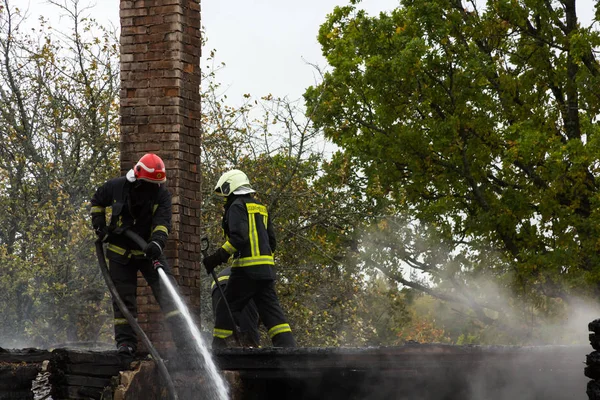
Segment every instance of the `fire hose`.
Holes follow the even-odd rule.
[[[230,318],[233,325],[233,334],[238,346],[242,347],[242,346],[238,332],[237,325],[234,318],[228,302],[225,296],[225,294],[220,284],[217,276],[214,270],[212,270],[211,274],[215,283],[215,284],[220,292],[221,299],[225,304]],[[206,237],[201,237],[201,251],[204,259],[208,256],[209,243],[209,239]]]
[[[95,242],[97,257],[99,262],[100,268],[110,293],[113,299],[121,311],[132,328],[148,349],[154,360],[167,388],[168,393],[171,400],[178,400],[178,398],[173,381],[161,357],[147,336],[131,313],[130,313],[125,304],[119,295],[113,281],[110,276],[104,253],[103,244],[100,239]],[[145,243],[139,236],[129,230],[125,230],[124,234],[134,240],[138,246],[141,244],[133,236]],[[144,247],[140,246],[143,250]]]

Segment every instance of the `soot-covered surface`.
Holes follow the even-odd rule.
[[[583,373],[585,356],[590,346],[496,347],[409,344],[400,347],[356,348],[240,349],[223,350],[217,353],[217,361],[222,369],[238,371],[243,385],[243,399],[331,399],[356,400],[389,399],[434,400],[556,400],[585,398],[587,379]]]
[[[216,361],[232,384],[231,400],[297,400],[335,399],[346,400],[402,399],[417,400],[557,400],[586,398],[586,386],[589,380],[584,374],[586,356],[590,351],[589,346],[503,347],[437,345],[431,344],[408,344],[396,347],[358,348],[228,349],[215,352]],[[102,352],[57,349],[51,352],[33,349],[10,351],[0,349],[0,400],[31,399],[108,399],[115,395],[115,382],[108,382],[121,371],[114,351]],[[155,371],[150,370],[148,379],[132,380],[127,392],[121,397],[129,400],[151,400],[161,398],[161,382]],[[195,378],[195,371],[175,371],[174,379],[181,384],[180,400],[198,400],[202,391],[202,380]],[[151,370],[154,364],[148,359]]]

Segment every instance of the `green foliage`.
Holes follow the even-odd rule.
[[[598,32],[578,22],[574,10],[546,2],[489,1],[485,9],[475,9],[472,4],[442,0],[406,0],[395,10],[372,17],[352,6],[337,7],[320,30],[318,38],[331,69],[321,84],[306,91],[307,108],[316,110],[311,119],[339,147],[354,166],[356,174],[365,178],[365,196],[375,204],[386,202],[384,215],[407,221],[379,231],[379,241],[364,254],[369,268],[384,266],[386,274],[402,283],[447,300],[469,305],[483,322],[501,321],[508,310],[481,296],[478,278],[484,277],[511,294],[514,308],[529,303],[540,313],[552,313],[552,299],[567,300],[568,296],[597,294],[600,290],[598,239],[598,126],[596,122],[600,105],[596,92],[600,70],[593,51],[600,43]],[[431,277],[425,282],[407,278],[408,265]]]
[[[23,19],[18,10],[9,7],[0,9],[0,130],[3,144],[0,149],[0,284],[2,288],[2,310],[0,336],[4,346],[33,345],[43,347],[67,341],[95,341],[107,339],[108,298],[95,259],[87,202],[96,184],[117,173],[118,113],[118,47],[114,37],[91,20],[84,18],[74,2],[74,9],[56,5],[71,19],[72,31],[62,33],[51,29],[42,17],[39,22],[39,29],[30,34],[19,31]]]

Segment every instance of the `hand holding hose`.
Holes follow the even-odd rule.
[[[203,264],[208,274],[212,273],[216,267],[225,262],[229,259],[230,255],[223,248],[219,248],[216,252],[211,255],[205,255],[203,259]]]
[[[161,246],[155,241],[150,241],[143,250],[146,257],[152,260],[156,260],[157,259],[161,256],[163,251]]]

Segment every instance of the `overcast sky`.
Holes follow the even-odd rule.
[[[316,39],[319,27],[336,5],[347,5],[347,0],[303,0],[299,1],[277,0],[201,0],[201,17],[208,39],[205,55],[211,49],[217,49],[216,61],[226,63],[226,67],[218,73],[218,79],[227,89],[228,97],[232,100],[239,98],[245,93],[260,96],[270,93],[279,97],[287,96],[291,101],[300,98],[306,87],[314,83],[314,69],[306,62],[324,66],[325,62]],[[80,0],[82,4],[95,4],[90,14],[103,24],[119,25],[119,0]],[[29,3],[29,20],[35,20],[42,14],[54,21],[58,21],[57,7],[49,6],[45,0],[12,0],[13,4]],[[372,13],[391,9],[399,5],[399,0],[363,0],[362,7]]]
[[[205,54],[212,48],[217,50],[217,62],[226,62],[226,67],[219,72],[218,79],[227,89],[228,98],[234,101],[247,92],[256,97],[270,93],[278,97],[288,97],[291,101],[300,98],[306,87],[315,82],[315,71],[308,63],[326,66],[316,39],[319,27],[336,5],[347,5],[347,0],[302,0],[298,1],[280,0],[201,0],[202,23],[206,28],[208,42]],[[103,24],[119,25],[119,0],[96,0],[91,15]],[[58,21],[57,9],[46,4],[46,0],[11,0],[13,4],[29,4],[30,19],[35,20],[42,14],[54,21]],[[394,8],[399,4],[399,0],[363,0],[359,6],[372,15]],[[577,0],[578,13],[584,22],[589,21],[593,15],[593,0]],[[91,0],[80,0],[82,4],[94,4]]]

